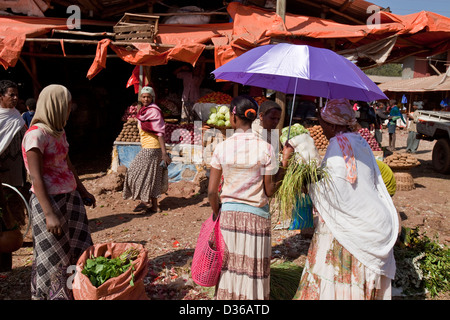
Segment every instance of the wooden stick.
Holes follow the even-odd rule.
[[[89,40],[67,39],[62,39],[62,40],[66,43],[79,44],[93,45],[97,45],[99,41],[97,40]],[[49,38],[28,38],[24,41],[29,42],[34,42],[55,43],[60,44],[61,40],[61,39]],[[170,48],[176,47],[176,45],[172,44],[151,43],[149,44],[153,47]],[[113,45],[120,46],[128,46],[132,45],[132,42],[118,41],[113,41],[111,42]],[[215,49],[214,45],[205,45],[205,49],[210,50]]]
[[[63,58],[72,59],[87,58],[92,59],[96,57],[96,55],[68,55],[64,56],[63,54],[52,54],[40,53],[26,52],[22,52],[21,55],[26,56],[41,58]],[[107,55],[107,58],[118,58],[118,56],[116,55]]]
[[[33,73],[27,64],[23,59],[24,58],[19,57],[19,60],[23,65],[25,69],[28,73],[32,79],[32,80],[34,84],[39,90],[43,88],[36,77],[35,73],[34,75]]]
[[[175,13],[156,13],[151,15],[160,16],[177,16],[194,15],[230,15],[226,12],[177,12],[179,13],[173,12]]]
[[[116,33],[103,32],[99,32],[95,33],[89,32],[78,31],[60,30],[56,29],[52,31],[55,33],[70,34],[76,35],[89,36],[95,37],[98,36],[114,36],[115,34]]]

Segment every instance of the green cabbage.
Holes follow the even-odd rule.
[[[293,124],[291,127],[289,135],[289,139],[301,134],[308,133],[309,135],[309,131],[304,127],[298,123]],[[284,145],[288,139],[287,137],[289,129],[289,127],[286,127],[282,129],[282,133],[280,138],[280,142]]]

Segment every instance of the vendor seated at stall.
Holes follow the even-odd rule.
[[[259,113],[258,118],[255,119],[252,124],[252,130],[256,135],[269,143],[271,143],[273,137],[279,137],[278,131],[275,130],[277,127],[281,117],[282,109],[279,104],[271,100],[267,100],[263,102],[259,108]]]

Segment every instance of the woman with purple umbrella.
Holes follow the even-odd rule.
[[[347,99],[336,99],[329,101],[319,114],[319,120],[324,132],[330,143],[322,163],[329,173],[329,177],[311,186],[310,195],[314,206],[318,213],[318,220],[298,289],[294,299],[303,300],[336,300],[391,299],[391,281],[394,277],[396,269],[393,250],[399,231],[399,222],[397,212],[385,185],[375,159],[369,145],[357,132],[353,132],[356,124],[355,112]],[[285,152],[284,157],[290,157]]]

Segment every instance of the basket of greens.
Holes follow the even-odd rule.
[[[130,300],[147,299],[144,288],[143,280],[147,273],[147,252],[142,245],[133,243],[108,243],[90,246],[80,257],[77,264],[73,287],[73,292],[75,300]]]

